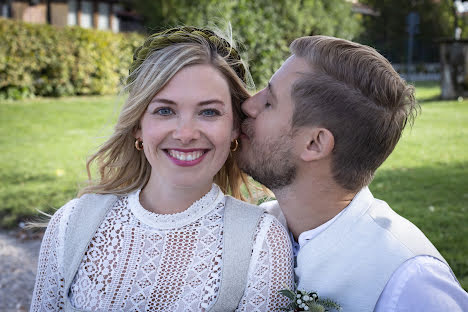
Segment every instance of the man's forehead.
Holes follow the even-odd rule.
[[[311,67],[305,59],[301,57],[298,57],[294,54],[289,57],[275,73],[272,77],[270,81],[271,87],[275,88],[278,84],[290,86],[303,74],[311,71]]]

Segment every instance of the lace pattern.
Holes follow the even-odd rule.
[[[184,212],[172,215],[140,214],[134,209],[137,193],[120,197],[108,214],[90,243],[72,283],[70,291],[70,299],[74,307],[88,311],[205,311],[213,305],[218,296],[222,266],[223,221],[225,197],[215,185],[210,192]],[[237,311],[275,311],[287,303],[277,290],[292,286],[293,278],[292,257],[288,235],[275,218],[264,214],[257,229],[246,289]],[[55,311],[64,306],[63,279],[63,263],[58,255],[63,248],[63,230],[74,205],[71,201],[56,213],[50,223],[42,244],[37,278],[31,311]],[[166,225],[170,218],[178,219],[173,223],[181,226]]]
[[[199,200],[193,203],[189,208],[182,212],[174,214],[157,214],[147,210],[141,206],[139,199],[140,192],[141,190],[131,193],[128,198],[129,202],[129,206],[133,214],[142,222],[150,226],[161,229],[165,229],[178,228],[193,222],[213,209],[213,205],[221,201],[224,196],[217,185],[214,184],[210,191]]]

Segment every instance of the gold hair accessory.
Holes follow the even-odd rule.
[[[142,142],[141,138],[137,138],[135,142],[135,148],[140,151],[143,149],[143,140]]]
[[[172,28],[162,32],[156,33],[148,37],[143,44],[143,45],[136,49],[133,56],[133,60],[129,70],[129,75],[127,79],[127,85],[133,82],[135,78],[134,72],[138,69],[147,57],[153,52],[174,44],[192,42],[199,43],[201,38],[207,41],[211,48],[217,52],[221,56],[226,59],[231,67],[236,73],[239,78],[246,83],[248,83],[247,71],[238,52],[232,47],[230,43],[223,38],[218,36],[211,30],[193,27],[186,26],[182,27]]]
[[[234,143],[234,144],[235,145],[233,149],[231,146],[231,152],[233,152],[237,151],[239,144],[237,139],[236,139],[233,141],[231,142]]]

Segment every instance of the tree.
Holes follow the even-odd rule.
[[[406,54],[408,34],[406,28],[406,17],[410,12],[414,12],[418,13],[420,21],[419,28],[419,32],[416,36],[416,48],[413,56],[415,60],[434,62],[438,62],[438,45],[436,40],[443,37],[452,37],[454,32],[453,25],[452,0],[443,0],[439,1],[429,0],[361,0],[361,2],[368,5],[381,14],[378,16],[363,16],[363,23],[364,30],[359,39],[360,42],[373,46],[393,62],[402,62],[406,61]]]
[[[221,25],[227,21],[231,23],[235,39],[241,43],[249,59],[252,76],[258,87],[264,86],[273,73],[281,64],[287,56],[289,52],[288,46],[295,38],[306,35],[319,34],[342,37],[348,39],[352,39],[360,32],[360,23],[356,15],[352,13],[350,3],[344,0],[307,0],[297,1],[279,0],[275,1],[267,0],[238,0],[234,1],[226,0],[201,0],[197,1],[181,0],[156,0],[152,1],[140,0],[135,0],[135,8],[144,16],[146,25],[151,32],[165,28],[179,25],[210,26],[214,24]]]

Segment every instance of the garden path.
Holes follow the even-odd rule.
[[[0,231],[0,311],[16,312],[28,311],[30,306],[37,268],[37,261],[40,247],[41,239],[36,237],[32,239],[21,232],[14,232]]]

